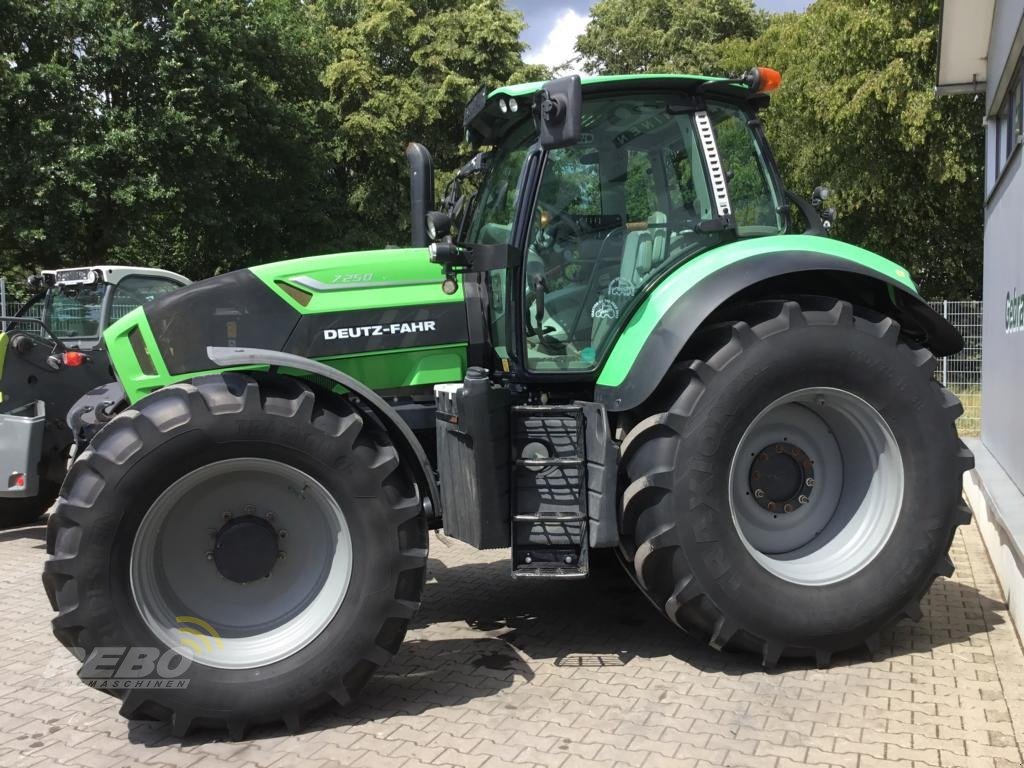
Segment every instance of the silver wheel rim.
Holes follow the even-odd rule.
[[[264,666],[293,655],[317,637],[338,612],[347,592],[352,572],[352,541],[344,515],[335,498],[315,479],[290,465],[260,457],[222,460],[193,471],[178,479],[157,498],[145,515],[133,542],[130,561],[131,592],[143,622],[164,644],[194,657],[195,662],[213,667],[235,669]],[[240,583],[224,576],[213,553],[227,524],[244,518],[272,528],[280,541],[269,575]]]
[[[904,490],[904,470],[900,450],[890,427],[880,413],[862,398],[836,388],[810,388],[796,391],[771,403],[751,422],[739,442],[731,462],[729,495],[733,522],[746,549],[760,565],[778,577],[794,584],[817,586],[843,581],[862,570],[877,557],[889,540],[900,514]],[[759,472],[761,466],[783,467],[783,472]],[[765,490],[771,484],[785,490],[775,496]],[[791,496],[792,487],[801,489]],[[791,462],[797,469],[786,469]]]

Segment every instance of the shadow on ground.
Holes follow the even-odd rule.
[[[397,656],[374,676],[356,704],[342,712],[328,707],[303,725],[304,733],[360,724],[400,714],[413,715],[494,695],[517,682],[533,680],[537,663],[579,667],[622,667],[637,658],[673,657],[708,674],[739,675],[760,671],[759,660],[747,654],[716,652],[673,627],[650,605],[615,562],[602,560],[586,581],[512,581],[506,560],[452,566],[431,558],[423,605],[412,626],[413,631],[441,623],[454,623],[451,634],[466,633],[465,639],[408,638]],[[884,633],[877,660],[964,641],[1004,621],[994,612],[1005,607],[965,584],[940,578],[922,603],[923,617],[918,625],[905,621]],[[165,724],[134,722],[128,727],[131,741],[152,747],[176,743]],[[852,666],[869,659],[866,650],[835,657],[832,667]],[[285,736],[283,728],[267,726],[249,731],[247,740]],[[223,732],[194,732],[182,744],[227,740]],[[784,660],[775,673],[808,668],[803,660]]]
[[[46,527],[45,523],[38,523],[29,525],[7,528],[0,531],[0,543],[16,540],[21,540],[34,539],[45,542],[46,536]]]

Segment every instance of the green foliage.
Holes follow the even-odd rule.
[[[523,65],[519,35],[523,27],[521,14],[506,10],[501,0],[477,0],[469,4],[453,0],[383,0],[377,3],[354,3],[343,0],[327,0],[317,10],[327,31],[332,60],[323,77],[328,93],[326,104],[337,127],[329,145],[338,168],[340,192],[348,214],[343,220],[345,244],[366,247],[402,242],[408,229],[407,172],[403,149],[411,139],[430,147],[438,173],[438,193],[455,170],[469,158],[460,143],[463,137],[462,116],[467,101],[482,82],[491,85],[542,78],[548,73],[542,68]]]
[[[521,16],[495,0],[142,0],[0,0],[0,273],[12,277],[37,268],[108,261],[167,266],[196,278],[239,266],[321,251],[406,242],[408,196],[403,147],[410,140],[424,141],[434,154],[440,188],[465,158],[461,127],[462,106],[478,85],[541,79],[547,72],[522,64]],[[938,17],[938,0],[817,0],[806,13],[766,16],[749,0],[600,0],[578,48],[588,69],[601,72],[686,70],[720,75],[763,63],[781,68],[786,80],[763,117],[787,184],[803,195],[822,182],[832,185],[839,214],[837,235],[909,265],[928,296],[973,297],[980,293],[983,146],[982,105],[967,98],[936,99],[932,91]],[[645,170],[631,169],[631,206],[641,213]],[[746,189],[758,180],[734,163],[734,187]],[[732,134],[720,125],[720,140],[727,145]],[[752,222],[766,212],[743,209]]]
[[[721,40],[737,38],[746,39],[755,37],[763,28],[767,18],[766,14],[756,9],[753,0],[600,0],[591,9],[592,19],[583,35],[577,40],[577,49],[588,72],[615,74],[637,72],[690,72],[710,75],[727,74],[722,68],[716,46]]]
[[[123,262],[165,266],[197,278],[245,265],[319,251],[406,242],[408,195],[402,151],[408,140],[422,140],[434,151],[441,174],[458,166],[462,107],[477,85],[545,74],[521,65],[521,17],[492,0],[463,5],[450,0],[385,1],[339,0],[0,0],[0,274],[73,264]]]
[[[739,71],[757,62],[783,71],[783,84],[763,118],[788,187],[806,196],[817,184],[830,184],[839,216],[835,235],[907,265],[927,298],[980,298],[983,211],[983,105],[969,97],[936,98],[933,91],[938,27],[937,0],[818,0],[805,13],[775,16],[765,33],[755,41],[731,41],[721,47],[724,67]]]
[[[132,2],[82,0],[54,3],[14,0],[4,9],[0,56],[9,62],[0,73],[0,259],[39,266],[127,260],[166,266],[197,276],[290,252],[329,236],[330,167],[321,145],[325,126],[317,109],[325,53],[317,48],[309,16],[299,0]]]

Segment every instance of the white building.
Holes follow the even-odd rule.
[[[1024,633],[1024,172],[1021,168],[1024,137],[1024,0],[943,0],[937,90],[939,94],[975,93],[986,100],[986,153],[983,351],[981,439],[971,445],[978,463],[967,484],[967,492],[1001,582],[1018,632]]]

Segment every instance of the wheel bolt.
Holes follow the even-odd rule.
[[[809,497],[805,495],[800,495],[798,499],[799,503],[803,505],[807,504],[809,501]]]
[[[784,511],[788,513],[793,511],[793,506],[790,504],[786,504],[784,507]]]
[[[280,538],[282,538],[282,539],[286,538],[288,534],[287,530],[282,529],[279,533]]]
[[[254,505],[247,505],[243,507],[243,512],[250,515],[255,513],[256,510]]]
[[[813,477],[808,477],[805,481],[805,485],[810,488],[813,488],[815,485],[815,481]]]
[[[280,551],[278,554],[278,559],[281,560],[285,560],[288,554],[284,551]]]
[[[755,489],[754,494],[756,498],[760,499],[765,497],[765,492],[761,489]]]

